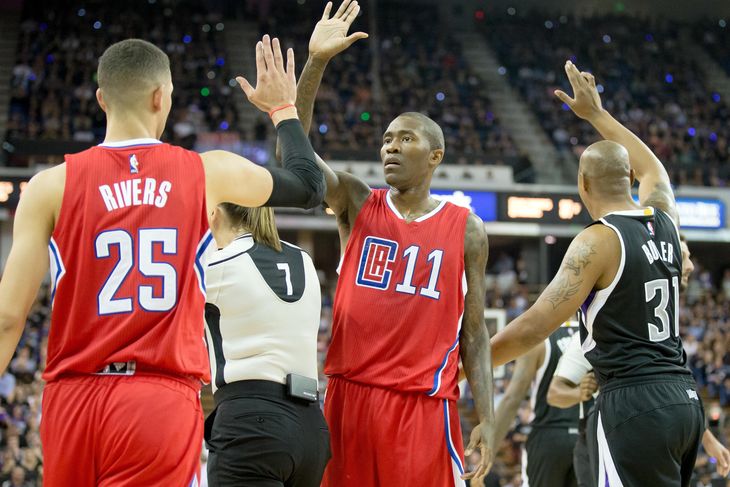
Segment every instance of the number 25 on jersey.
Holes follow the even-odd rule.
[[[136,270],[144,277],[161,279],[162,295],[155,296],[153,285],[139,285],[136,291],[138,304],[144,311],[163,312],[171,310],[177,304],[177,274],[175,269],[170,263],[153,261],[154,244],[161,245],[161,254],[166,255],[177,255],[177,230],[173,228],[156,228],[152,229],[140,229],[136,240],[137,251]],[[132,235],[123,230],[110,230],[100,233],[95,240],[95,250],[97,259],[106,259],[111,257],[111,247],[118,246],[118,260],[102,287],[97,298],[99,316],[133,312],[134,308],[132,297],[115,297],[119,289],[134,267],[135,243]]]
[[[433,299],[439,299],[438,281],[443,257],[443,250],[439,249],[432,250],[426,257],[426,265],[430,265],[430,273],[427,286],[418,288],[413,285],[413,276],[417,265],[423,265],[418,259],[421,248],[416,245],[409,246],[400,256],[398,250],[399,246],[397,242],[377,237],[368,236],[364,242],[356,280],[357,285],[383,290],[387,290],[390,286],[392,275],[391,265],[399,258],[407,260],[405,273],[402,280],[394,286],[396,292],[414,295],[418,294]]]

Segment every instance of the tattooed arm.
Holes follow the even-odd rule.
[[[533,306],[491,339],[493,366],[498,366],[510,361],[523,354],[541,342],[563,323],[569,319],[583,303],[593,289],[602,289],[608,286],[616,274],[621,255],[620,244],[616,235],[611,229],[603,225],[593,225],[582,231],[573,241],[568,249],[558,272]]]
[[[639,189],[639,198],[642,205],[656,207],[666,212],[679,225],[676,204],[669,177],[661,162],[646,144],[627,128],[615,119],[603,108],[593,75],[586,72],[580,72],[572,62],[566,61],[565,70],[574,93],[574,98],[570,98],[567,94],[559,90],[555,91],[556,96],[566,103],[576,115],[590,123],[601,135],[604,139],[613,141],[622,145],[628,150],[631,167],[635,173],[636,179],[640,182]]]
[[[481,461],[474,471],[461,476],[465,479],[484,476],[490,470],[495,449],[493,445],[494,437],[493,381],[490,349],[489,334],[484,318],[486,286],[485,276],[489,247],[487,234],[482,221],[477,215],[470,214],[467,220],[464,249],[464,259],[467,284],[463,322],[460,338],[460,353],[464,369],[473,395],[476,411],[479,418],[479,424],[472,432],[467,451],[481,448]]]

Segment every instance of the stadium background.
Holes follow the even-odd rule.
[[[730,3],[723,1],[670,2],[659,0],[396,1],[361,0],[362,12],[354,28],[371,34],[330,63],[317,99],[311,134],[315,149],[334,166],[354,172],[374,186],[384,186],[378,155],[382,130],[398,112],[423,111],[442,125],[446,138],[446,157],[434,180],[434,193],[472,208],[486,223],[491,245],[486,301],[493,323],[514,318],[530,304],[556,269],[569,241],[589,219],[575,191],[576,158],[597,136],[553,97],[553,88],[568,88],[562,69],[566,58],[596,75],[606,108],[649,143],[667,167],[679,198],[681,218],[697,266],[681,304],[681,326],[691,367],[700,385],[714,432],[727,443],[726,413],[730,404],[730,263],[728,218],[730,166],[730,35]],[[103,139],[104,118],[94,99],[96,60],[106,46],[125,37],[142,37],[155,43],[171,55],[175,101],[163,140],[198,150],[224,147],[262,164],[273,164],[274,131],[265,117],[249,104],[232,79],[235,74],[254,74],[253,47],[260,34],[270,33],[295,49],[299,70],[305,62],[308,36],[325,3],[321,0],[215,1],[131,0],[126,2],[1,0],[0,11],[0,262],[10,249],[13,212],[25,183],[34,172],[63,161],[63,154],[81,150]],[[30,314],[27,327],[9,371],[0,377],[0,485],[42,485],[42,459],[38,431],[49,308],[48,292],[44,288]],[[318,353],[323,361],[327,348],[339,247],[333,215],[322,210],[276,212],[282,236],[312,252],[324,291]],[[524,441],[529,413],[526,401],[512,433],[501,447],[490,485],[519,485],[519,445]],[[709,485],[715,467],[702,454],[696,467],[697,485]],[[474,422],[468,387],[461,402],[464,431],[469,432]],[[497,381],[497,401],[509,380],[509,366]]]

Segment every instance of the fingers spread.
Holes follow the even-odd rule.
[[[290,82],[296,85],[295,68],[295,63],[294,52],[292,48],[287,49],[287,62],[286,73],[288,78]]]
[[[256,61],[257,75],[259,76],[266,71],[266,63],[264,58],[263,49],[263,43],[259,41],[256,45]]]
[[[338,19],[344,16],[351,2],[351,0],[343,0],[343,1],[337,11],[333,17]]]
[[[331,1],[326,4],[322,17],[322,20],[328,20],[332,7],[332,3]]]
[[[355,2],[352,2],[350,6],[344,19],[344,20],[348,25],[352,23],[355,19],[359,13],[360,9],[360,7],[356,0]]]
[[[564,92],[561,90],[555,90],[554,93],[559,99],[570,106],[571,105],[572,105],[575,100],[573,99]]]
[[[243,77],[238,76],[240,77],[236,77],[236,80],[239,84],[248,98],[249,98],[253,95],[254,89],[248,81]]]
[[[275,64],[274,55],[272,49],[271,40],[269,34],[263,36],[263,53],[266,64],[268,70],[272,70],[275,69]]]
[[[283,72],[284,70],[282,53],[280,43],[278,38],[274,38],[272,42],[272,48],[274,61],[274,65],[275,69]]]

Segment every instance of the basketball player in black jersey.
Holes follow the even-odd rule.
[[[573,451],[578,435],[578,405],[568,409],[555,408],[548,405],[546,397],[551,379],[564,350],[573,333],[577,333],[577,322],[569,322],[560,327],[543,342],[517,360],[509,385],[495,413],[495,446],[500,444],[513,424],[519,407],[526,395],[530,396],[532,412],[528,437],[522,453],[522,470],[523,484],[532,487],[576,487],[577,483],[573,465]]]
[[[573,240],[555,277],[533,306],[492,339],[493,362],[495,366],[516,358],[539,343],[580,308],[582,348],[594,368],[601,392],[596,407],[599,486],[655,487],[688,486],[704,427],[704,410],[686,361],[678,331],[678,296],[682,273],[682,261],[676,204],[667,173],[662,164],[645,144],[604,110],[592,74],[580,72],[569,60],[565,67],[575,99],[560,91],[555,93],[575,114],[591,123],[606,140],[590,145],[581,156],[578,177],[578,190],[583,202],[595,221]],[[631,190],[634,179],[639,181],[639,205],[632,200]]]

